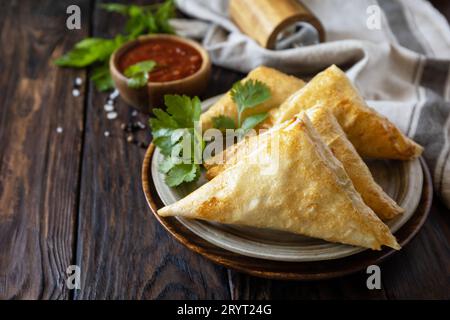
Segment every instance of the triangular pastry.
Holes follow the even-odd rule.
[[[306,85],[287,99],[279,108],[271,110],[268,118],[263,126],[269,127],[283,122],[292,118],[298,113],[314,106],[319,103],[330,109],[344,130],[348,138],[362,157],[407,160],[418,156],[424,151],[422,147],[401,133],[399,129],[386,118],[367,106],[342,70],[334,65],[317,75]]]
[[[372,176],[369,169],[346,136],[342,129],[328,109],[321,106],[317,106],[308,110],[307,114],[313,126],[317,131],[324,142],[332,151],[334,155],[342,164],[346,172],[350,178],[355,188],[361,195],[365,203],[383,220],[391,219],[404,211],[396,202],[389,197],[375,181]],[[258,136],[254,136],[246,139],[228,148],[222,153],[208,160],[205,166],[207,169],[207,178],[212,179],[226,169],[235,164],[256,148],[264,145],[270,142],[270,131]]]
[[[279,71],[265,66],[260,66],[251,71],[242,81],[247,81],[248,79],[259,80],[268,86],[271,92],[271,98],[258,106],[244,111],[242,120],[243,119],[250,115],[266,112],[272,108],[277,107],[290,96],[305,84],[302,80],[293,76],[290,76]],[[220,116],[227,116],[237,121],[237,109],[236,105],[231,98],[230,92],[228,92],[206,111],[201,116],[202,129],[205,130],[209,129],[213,127],[213,118]]]
[[[262,163],[250,161],[241,161],[179,201],[157,211],[160,216],[180,216],[217,222],[286,231],[334,242],[360,246],[378,250],[383,244],[396,249],[400,247],[388,228],[362,200],[342,166],[316,132],[304,113],[290,121],[288,126],[281,127],[271,134],[278,139],[278,153],[268,152],[268,148],[259,148],[248,157],[259,157],[277,165],[277,170],[267,173]]]

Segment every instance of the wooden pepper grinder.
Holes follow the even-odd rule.
[[[310,24],[315,27],[319,35],[319,41],[323,42],[325,38],[324,28],[320,22],[310,10],[296,0],[230,0],[229,9],[229,13],[233,21],[238,25],[242,32],[246,34],[252,38],[265,48],[270,49],[274,49],[278,38],[278,35],[294,24],[300,22],[305,22]]]

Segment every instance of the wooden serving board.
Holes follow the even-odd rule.
[[[156,191],[151,175],[151,164],[155,149],[152,143],[147,150],[143,163],[142,172],[142,180],[143,188],[147,202],[154,216],[165,228],[171,234],[179,241],[191,250],[202,255],[216,263],[235,270],[256,276],[273,279],[294,280],[318,280],[344,276],[364,269],[370,265],[380,263],[397,251],[388,248],[378,251],[367,250],[351,256],[339,259],[313,262],[290,262],[263,260],[234,253],[216,246],[208,242],[191,232],[174,217],[162,218],[156,213],[158,209],[164,206]],[[433,190],[430,173],[424,161],[420,159],[424,175],[422,192],[420,202],[414,214],[403,227],[394,234],[402,247],[406,245],[418,232],[427,218],[431,206],[433,195]]]

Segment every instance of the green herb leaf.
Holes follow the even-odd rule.
[[[96,87],[99,91],[105,91],[114,88],[114,84],[110,73],[109,66],[106,62],[105,64],[95,67],[92,71],[91,77],[90,78],[94,83]]]
[[[73,49],[54,61],[55,64],[61,67],[83,68],[94,64],[103,63],[109,60],[112,53],[125,42],[134,39],[143,34],[152,33],[174,33],[169,23],[169,19],[175,16],[175,6],[173,0],[166,0],[164,3],[147,6],[126,5],[113,3],[102,4],[101,6],[104,10],[121,14],[127,17],[127,21],[125,27],[125,34],[120,34],[112,39],[94,38],[87,38],[77,43]],[[107,79],[106,74],[102,73],[105,77],[96,77],[96,79],[104,79],[104,81],[99,81],[95,82],[98,89],[104,88],[108,88],[107,83],[112,84]],[[142,74],[132,81],[132,85],[138,86],[144,83]],[[94,71],[95,75],[98,72]]]
[[[185,182],[190,182],[198,179],[200,172],[200,166],[196,160],[196,151],[203,151],[204,145],[203,137],[195,130],[196,122],[200,120],[201,107],[199,97],[190,98],[186,96],[170,95],[165,95],[165,102],[168,111],[160,109],[153,109],[155,117],[150,119],[149,121],[153,137],[153,142],[160,150],[165,157],[163,162],[159,166],[160,171],[166,174],[166,183],[172,187],[177,186]],[[189,155],[183,154],[184,139],[190,139],[191,150]],[[179,159],[171,158],[176,155]],[[183,162],[178,161],[175,160],[182,160]]]
[[[146,26],[147,14],[143,7],[141,7],[134,5],[130,5],[128,12],[129,19],[126,24],[125,31],[133,38],[137,37],[138,35],[147,33]]]
[[[179,186],[181,184],[187,182],[191,182],[198,179],[200,175],[200,166],[197,164],[186,164],[177,164],[167,173],[165,181],[168,186],[173,187]]]
[[[236,125],[234,120],[232,118],[225,116],[221,116],[215,117],[211,120],[213,121],[213,126],[218,129],[236,129]]]
[[[236,103],[238,111],[238,127],[241,127],[242,121],[241,123],[242,113],[247,109],[252,108],[264,102],[269,99],[271,95],[269,87],[262,82],[257,80],[250,79],[244,82],[238,82],[234,84],[231,90],[231,96],[232,100]]]
[[[100,5],[100,7],[106,11],[111,12],[115,12],[124,15],[128,15],[129,10],[129,6],[127,5],[115,3],[105,3]]]
[[[201,112],[201,103],[199,98],[197,97],[192,98],[192,99],[185,95],[182,96],[178,95],[165,95],[164,98],[165,104],[167,107],[167,111],[178,124],[180,128],[194,128],[194,122],[199,121]]]
[[[175,16],[175,6],[173,0],[168,0],[170,1],[167,1],[158,8],[154,16],[155,20],[156,27],[158,28],[160,32],[167,33],[174,33],[173,27],[169,24],[170,17],[171,18]]]
[[[156,62],[152,60],[145,60],[132,65],[127,68],[124,72],[125,76],[128,77],[132,77],[140,73],[147,73],[153,70],[153,69],[156,65]]]
[[[260,113],[247,117],[243,122],[241,128],[246,132],[251,129],[252,129],[267,118],[268,114],[269,113]]]
[[[250,79],[244,83],[240,82],[234,84],[231,90],[231,96],[234,102],[237,104],[239,113],[247,109],[252,108],[268,100],[271,96],[270,89],[263,82],[256,80]]]
[[[158,168],[158,170],[162,173],[166,174],[167,173],[177,164],[172,157],[168,156],[169,157],[165,157],[161,163],[159,163]]]
[[[141,73],[134,76],[133,77],[133,78],[128,79],[127,84],[130,88],[134,88],[136,89],[144,87],[147,84],[148,80],[148,75],[146,74]]]
[[[128,86],[132,88],[139,88],[144,86],[147,84],[149,76],[148,73],[151,72],[156,65],[156,62],[152,60],[145,60],[147,61],[142,61],[132,65],[125,69],[124,74],[128,78]]]
[[[75,45],[74,49],[73,49],[54,61],[57,66],[68,67],[83,68],[97,62],[107,61],[114,50],[122,44],[124,40],[123,37],[117,37],[113,39],[88,38],[83,40]]]

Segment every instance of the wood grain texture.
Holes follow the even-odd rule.
[[[389,299],[450,299],[450,248],[449,244],[450,234],[450,212],[439,200],[434,202],[428,219],[421,231],[408,247],[406,247],[383,266],[384,278],[386,285],[386,293]]]
[[[91,87],[88,96],[88,104],[85,141],[83,156],[81,194],[79,216],[77,263],[82,269],[82,289],[76,292],[75,299],[224,299],[229,298],[229,293],[226,270],[185,249],[166,233],[148,211],[142,191],[140,180],[141,164],[145,150],[126,142],[120,128],[121,122],[127,122],[131,115],[132,109],[120,101],[116,106],[119,113],[119,120],[111,121],[106,119],[103,109],[106,95],[98,93]],[[117,17],[99,11],[97,2],[94,23],[94,35],[104,36],[116,32],[121,24]],[[149,140],[148,130],[139,138]],[[106,138],[103,134],[106,129],[113,134]],[[147,118],[140,114],[139,119],[146,124]]]
[[[0,299],[17,298],[68,299],[74,295],[63,287],[66,266],[75,262],[82,266],[82,289],[74,294],[76,299],[99,298],[193,298],[295,299],[362,298],[380,299],[429,298],[449,298],[449,266],[450,212],[436,199],[428,221],[415,239],[396,256],[382,264],[383,290],[368,291],[365,286],[366,276],[363,272],[338,279],[316,282],[274,281],[249,276],[216,266],[180,245],[161,228],[148,211],[140,184],[140,169],[144,151],[125,142],[119,128],[121,122],[130,118],[132,109],[122,103],[118,104],[120,120],[106,121],[103,107],[105,96],[91,89],[77,98],[72,97],[70,81],[76,76],[85,77],[85,71],[58,69],[49,62],[69,49],[74,43],[89,33],[91,17],[95,22],[95,35],[111,35],[124,21],[118,15],[104,15],[92,1],[84,0],[63,1],[22,1],[2,2],[0,15],[0,139]],[[243,75],[215,66],[205,98],[225,92]],[[80,5],[82,13],[82,30],[70,31],[65,28],[66,8],[71,4]],[[450,20],[450,1],[431,0],[433,4]],[[102,133],[107,130],[112,133],[107,140]],[[63,134],[55,133],[58,126],[63,128]],[[148,133],[139,138],[150,140]],[[147,120],[141,114],[138,119]]]
[[[66,28],[66,7],[75,2],[86,12],[90,11],[88,1],[14,1],[1,4],[0,17],[1,44],[0,50],[0,205],[0,299],[19,298],[67,299],[70,295],[63,282],[66,269],[73,261],[73,252],[79,171],[79,154],[81,149],[83,125],[83,99],[71,97],[72,78],[76,75],[84,78],[84,72],[75,72],[56,68],[51,61],[88,33],[89,25],[84,23],[83,30],[68,32]],[[60,135],[55,131],[59,125],[64,130]]]

